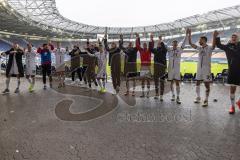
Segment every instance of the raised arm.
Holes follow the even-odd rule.
[[[150,52],[153,52],[154,46],[154,41],[152,33],[150,36],[149,49]]]
[[[162,50],[165,52],[169,51],[168,50],[168,48],[164,43],[162,39],[162,36],[159,36],[158,44],[159,42],[161,45]]]
[[[230,48],[228,46],[221,43],[220,37],[216,37],[215,39],[216,43],[216,46],[220,49],[226,52],[230,50]]]
[[[214,37],[216,45],[219,49],[220,49],[226,52],[226,54],[230,53],[228,54],[234,54],[232,55],[238,58],[240,58],[240,55],[234,51],[227,45],[223,45],[221,42],[220,37],[218,37],[219,33],[216,31],[215,31],[213,39]]]
[[[98,37],[98,44],[99,46],[103,44],[102,43]]]
[[[141,47],[141,43],[140,38],[138,33],[136,33],[136,47],[138,51],[142,51],[143,49]]]
[[[193,44],[192,41],[191,29],[187,29],[188,36],[189,44],[192,48],[197,49],[197,45]]]
[[[86,43],[88,49],[90,47],[90,43],[88,37],[87,39],[87,42]]]
[[[107,39],[107,35],[105,33],[104,40],[103,38],[105,50],[109,51],[110,50],[108,44]]]
[[[49,50],[53,51],[54,50],[54,46],[50,40],[48,42]]]
[[[215,49],[216,45],[216,38],[219,34],[218,31],[214,31],[213,34],[212,47],[213,51]]]
[[[123,40],[123,35],[121,33],[119,43],[119,48],[124,52],[126,52],[126,49],[123,45],[124,41]]]
[[[8,50],[8,51],[1,53],[7,55],[12,54],[10,53],[14,50],[12,49]]]
[[[181,45],[181,49],[183,50],[185,48],[186,42],[188,35],[188,31],[187,29],[185,37],[182,44]]]
[[[219,33],[218,31],[214,31],[213,36],[213,43],[220,49],[226,51],[230,49],[227,47],[227,45],[223,45],[221,42],[220,37],[218,37]]]

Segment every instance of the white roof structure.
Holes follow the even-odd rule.
[[[162,34],[167,35],[179,34],[183,32],[185,27],[190,27],[194,30],[201,28],[207,29],[216,28],[223,28],[226,26],[230,26],[240,24],[240,5],[235,6],[218,10],[211,11],[207,13],[200,15],[195,15],[181,19],[176,20],[172,22],[147,26],[131,27],[102,27],[84,24],[79,22],[72,21],[62,16],[57,9],[55,0],[0,0],[0,17],[1,19],[0,30],[19,33],[24,34],[46,36],[57,36],[77,38],[96,38],[97,34],[101,34],[108,33],[109,36],[113,38],[117,36],[118,34],[122,34],[126,37],[130,37],[136,32],[142,34],[146,36],[150,33],[154,33],[156,35]]]

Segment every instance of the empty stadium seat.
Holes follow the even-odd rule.
[[[193,74],[191,73],[185,73],[183,77],[183,81],[187,82],[191,82],[193,79]]]
[[[222,82],[223,80],[223,78],[222,73],[217,73],[215,77],[215,81],[218,82]]]
[[[227,69],[223,69],[222,73],[223,83],[225,83],[227,81],[228,73],[229,70]]]

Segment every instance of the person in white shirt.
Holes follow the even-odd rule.
[[[208,99],[210,91],[210,82],[212,82],[211,71],[211,59],[212,53],[215,48],[215,41],[212,42],[212,46],[207,45],[207,37],[204,36],[200,37],[199,42],[200,46],[198,46],[192,43],[191,36],[191,31],[192,30],[188,29],[188,33],[189,43],[194,49],[198,50],[198,61],[196,77],[196,89],[197,97],[194,103],[199,103],[201,102],[200,89],[200,85],[202,81],[204,82],[206,90],[205,100],[204,100],[202,105],[203,107],[207,107],[208,105]]]
[[[174,40],[172,43],[172,48],[169,48],[168,46],[168,54],[169,58],[168,69],[168,81],[172,82],[171,83],[170,87],[171,85],[172,99],[170,100],[175,101],[174,83],[175,81],[176,87],[177,98],[176,100],[177,104],[181,104],[180,97],[179,98],[180,92],[180,82],[181,78],[180,73],[181,55],[183,53],[183,49],[184,49],[187,37],[188,30],[187,29],[186,36],[183,41],[182,45],[179,48],[178,45],[178,41]]]
[[[103,93],[107,92],[106,91],[105,83],[107,74],[106,72],[107,56],[108,53],[105,49],[104,51],[103,47],[101,43],[99,46],[99,52],[96,52],[95,55],[97,58],[98,69],[97,73],[97,77],[98,85],[99,85],[101,89],[100,91]]]
[[[64,58],[66,51],[63,49],[61,49],[61,45],[60,42],[57,42],[57,47],[55,51],[56,67],[56,72],[59,82],[58,88],[65,87],[65,65]]]
[[[28,81],[30,84],[29,88],[29,92],[33,92],[34,90],[35,81],[36,69],[36,62],[35,60],[36,56],[36,52],[34,52],[32,48],[32,44],[30,43],[28,43],[27,46],[27,50],[25,52],[25,56],[26,72],[26,77]]]

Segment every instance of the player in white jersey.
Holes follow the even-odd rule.
[[[63,49],[61,49],[61,45],[60,42],[57,42],[57,47],[55,51],[56,67],[56,73],[59,81],[59,85],[58,88],[65,87],[65,65],[64,58],[66,51]]]
[[[197,97],[194,103],[199,103],[201,102],[200,91],[200,85],[202,81],[204,82],[206,90],[205,100],[204,100],[202,105],[203,107],[207,107],[208,105],[208,99],[210,91],[210,82],[212,82],[211,71],[211,59],[212,53],[215,48],[216,45],[214,40],[213,39],[212,46],[207,45],[207,37],[204,36],[200,37],[199,42],[200,46],[198,46],[192,43],[191,36],[191,31],[192,30],[188,29],[188,33],[189,43],[194,49],[198,50],[198,61],[196,77],[196,89]]]
[[[33,92],[34,90],[35,81],[36,69],[36,60],[35,62],[36,54],[37,53],[32,50],[32,45],[33,44],[29,43],[27,45],[27,50],[25,52],[25,56],[26,72],[26,77],[28,81],[30,84],[29,88],[29,92]]]
[[[180,72],[181,54],[183,53],[183,49],[184,49],[187,37],[188,30],[187,29],[186,36],[183,41],[182,45],[179,48],[178,45],[178,41],[174,40],[172,43],[172,46],[174,47],[170,48],[168,46],[168,54],[169,58],[168,69],[168,81],[172,82],[171,83],[172,101],[175,101],[175,97],[174,84],[175,81],[176,86],[177,99],[176,100],[177,104],[181,104],[180,97],[179,98],[180,92],[180,81],[181,79]]]

